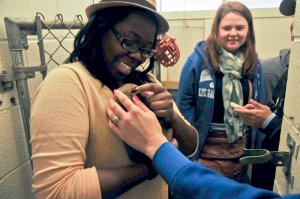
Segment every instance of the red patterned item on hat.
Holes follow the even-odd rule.
[[[167,35],[166,34],[162,40],[161,40],[157,46],[156,51],[157,57],[161,64],[165,67],[167,67],[175,65],[178,61],[180,57],[180,53],[179,48],[174,38],[170,37]]]

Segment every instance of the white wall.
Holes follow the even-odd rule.
[[[300,138],[300,106],[299,102],[300,94],[300,82],[299,78],[300,70],[300,1],[297,1],[293,34],[295,38],[291,46],[290,64],[289,65],[288,78],[286,94],[284,108],[284,116],[282,124],[282,128],[279,147],[280,151],[285,151],[292,152],[291,161],[291,167],[290,180],[287,180],[285,173],[283,169],[277,167],[275,184],[274,188],[281,194],[295,193],[300,192]],[[288,147],[289,142],[293,148]],[[287,137],[291,138],[288,143]]]
[[[168,20],[170,24],[170,30],[168,33],[171,37],[175,37],[181,51],[181,56],[179,61],[175,66],[167,68],[162,68],[162,81],[173,81],[177,82],[179,79],[180,72],[189,54],[191,54],[197,42],[206,39],[210,31],[215,13],[214,11],[195,11],[191,12],[184,12],[162,13]],[[278,55],[280,49],[290,47],[290,36],[289,27],[292,21],[293,17],[285,17],[280,14],[278,8],[269,8],[267,9],[253,9],[251,10],[254,20],[254,25],[256,40],[256,45],[258,54],[260,59],[272,57]]]

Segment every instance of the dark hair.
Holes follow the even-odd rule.
[[[219,62],[219,52],[222,47],[218,37],[219,33],[219,26],[221,21],[223,17],[229,13],[234,13],[239,15],[243,17],[247,20],[249,29],[248,30],[248,34],[245,42],[240,48],[244,56],[243,75],[251,79],[253,78],[256,70],[257,60],[257,54],[255,48],[255,37],[252,16],[250,10],[243,4],[239,2],[227,2],[229,3],[222,4],[217,11],[212,25],[211,32],[209,36],[206,41],[208,46],[207,53],[208,53],[208,57],[215,71],[220,71]]]
[[[118,88],[117,81],[111,74],[108,70],[103,59],[102,38],[107,31],[111,29],[114,25],[125,18],[133,12],[138,11],[143,11],[143,13],[155,21],[155,19],[150,12],[146,12],[141,9],[132,7],[117,7],[113,8],[109,8],[101,10],[97,12],[92,15],[87,23],[78,33],[75,38],[74,43],[74,49],[66,61],[66,63],[72,63],[78,61],[82,62],[82,63],[93,76],[101,81],[105,85],[112,89]],[[154,65],[154,58],[151,58],[148,68],[147,68],[142,72],[135,70],[131,72],[131,74],[126,77],[125,82],[129,83],[133,83],[139,85],[145,82],[150,82],[147,73],[153,69]],[[154,42],[154,47],[156,44],[156,39]]]

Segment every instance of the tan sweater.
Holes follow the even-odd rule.
[[[79,63],[75,63],[61,66],[53,70],[41,84],[34,96],[32,102],[30,123],[31,127],[31,135],[33,170],[34,174],[33,178],[34,182],[33,187],[33,191],[37,199],[54,198],[69,199],[97,199],[101,198],[101,189],[97,175],[96,168],[116,168],[133,164],[126,152],[123,142],[112,133],[108,128],[106,110],[108,101],[113,95],[112,91],[106,86],[102,87],[100,82],[91,76],[89,72]],[[131,189],[118,198],[140,199],[145,198],[150,199],[167,198],[167,186],[163,180],[159,176],[152,180],[148,180]]]

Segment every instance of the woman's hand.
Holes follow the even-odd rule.
[[[153,111],[158,118],[163,118],[163,122],[165,122],[169,125],[173,132],[167,132],[166,136],[171,143],[179,149],[182,153],[186,155],[190,155],[194,153],[198,143],[198,137],[196,129],[188,123],[175,111],[174,102],[172,96],[165,87],[157,83],[149,83],[141,85],[135,88],[135,93],[141,93],[146,99],[146,103],[149,108]]]
[[[143,97],[145,97],[147,106],[154,112],[157,117],[159,117],[163,118],[168,122],[172,122],[175,120],[176,114],[174,113],[173,104],[173,100],[172,96],[165,87],[157,83],[149,83],[141,85],[135,88],[135,92],[137,93],[141,93]]]
[[[264,122],[272,112],[269,108],[251,99],[249,104],[246,105],[242,107],[244,108],[237,108],[233,110],[238,113],[239,113],[245,123],[250,126],[257,128],[261,128],[262,127]]]
[[[160,125],[154,113],[145,106],[139,99],[135,94],[133,97],[133,102],[125,95],[119,90],[114,90],[115,95],[121,103],[126,109],[125,111],[119,104],[117,104],[112,98],[109,102],[107,112],[109,119],[109,126],[114,133],[130,146],[143,153],[152,159],[155,153],[160,146],[167,141],[166,137],[162,134],[162,130]]]

